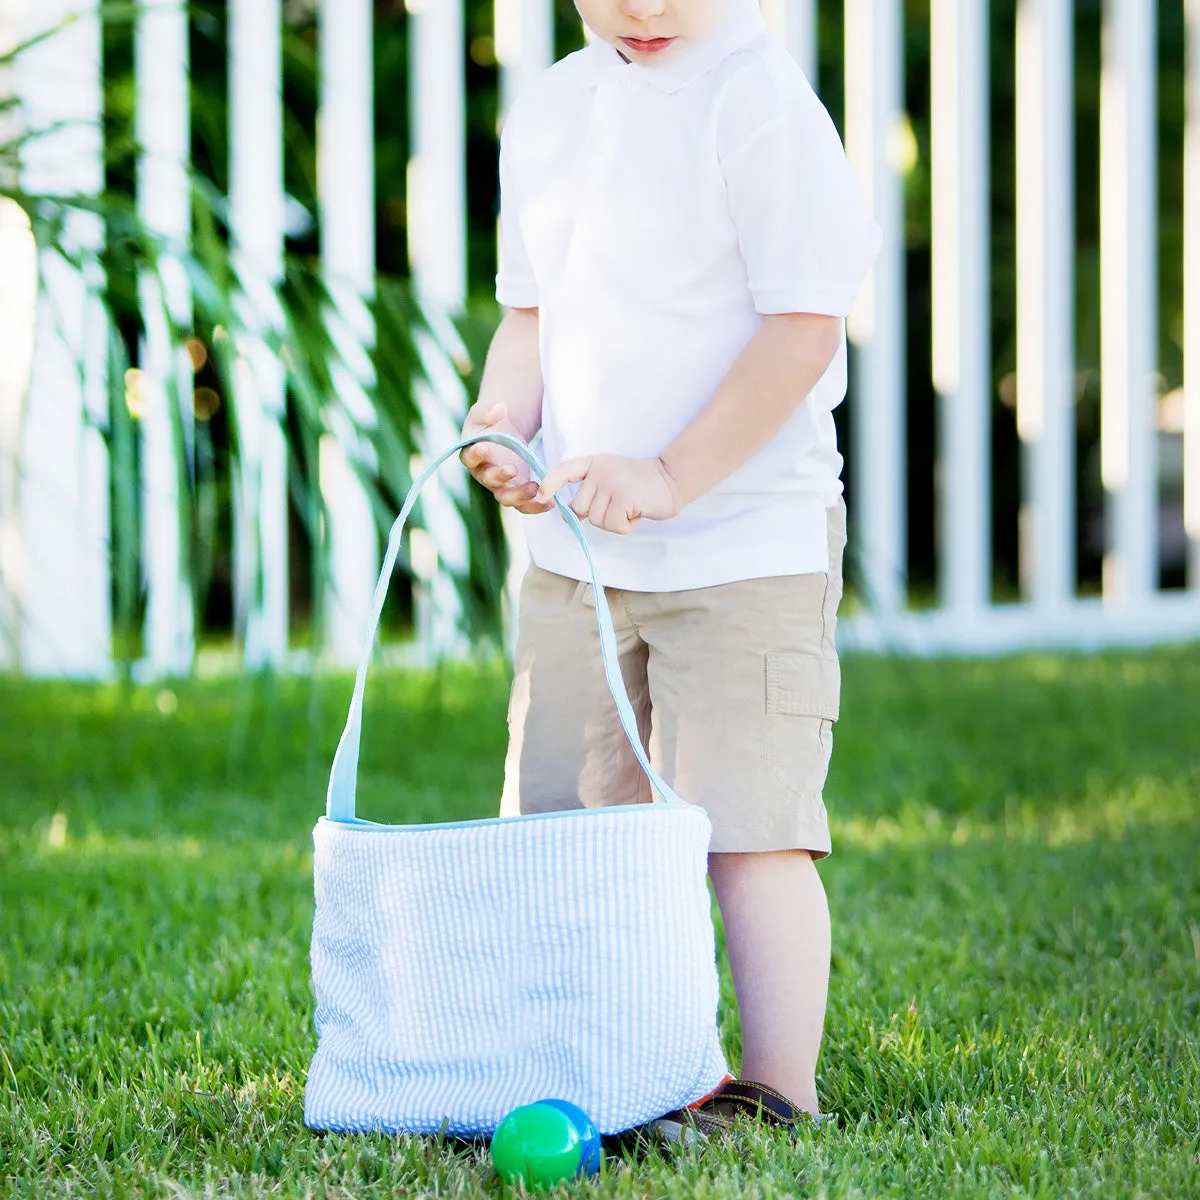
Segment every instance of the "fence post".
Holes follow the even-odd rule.
[[[493,15],[496,60],[500,68],[500,107],[501,123],[518,94],[553,63],[555,56],[555,29],[553,0],[494,0]]]
[[[1158,525],[1155,384],[1157,312],[1156,129],[1156,0],[1106,0],[1101,85],[1101,473],[1108,503],[1104,598],[1119,606],[1137,607],[1146,603],[1157,588]]]
[[[61,238],[67,249],[83,259],[82,270],[44,246],[37,255],[41,285],[31,377],[23,413],[17,485],[20,559],[15,597],[19,667],[30,675],[103,676],[111,670],[111,628],[108,455],[102,433],[109,419],[106,379],[107,325],[101,294],[105,280],[96,258],[103,245],[103,225],[97,215],[75,211],[67,215]],[[21,186],[29,194],[72,196],[99,195],[104,185],[103,164],[100,24],[96,0],[30,0],[18,25],[18,42],[55,30],[17,58],[15,76],[27,137],[21,148]]]
[[[192,445],[192,362],[169,325],[187,331],[193,319],[188,281],[178,255],[187,242],[191,225],[191,194],[189,178],[188,20],[183,0],[161,0],[138,13],[135,38],[137,174],[137,210],[146,228],[161,239],[157,273],[146,271],[138,281],[144,331],[137,391],[141,397],[142,553],[147,596],[144,630],[145,664],[151,675],[182,674],[190,670],[194,649],[194,621],[184,516]],[[178,405],[179,431],[167,406]]]
[[[1017,270],[1017,428],[1022,443],[1025,493],[1020,516],[1020,554],[1023,591],[1041,609],[1064,605],[1075,591],[1074,504],[1075,489],[1073,344],[1074,320],[1073,263],[1074,259],[1072,102],[1073,98],[1072,6],[1069,0],[1021,0],[1017,11],[1016,42]]]
[[[37,288],[36,248],[27,215],[14,201],[0,197],[0,669],[15,668],[18,662],[18,611],[15,597],[21,582],[23,552],[18,504],[21,412],[32,360]],[[0,56],[10,53],[18,43],[17,16],[12,0],[0,0]],[[16,111],[0,109],[0,143],[15,144],[21,128]],[[12,65],[0,66],[0,99],[10,99],[15,91]],[[15,164],[0,165],[0,189],[16,189],[19,181]]]
[[[818,63],[817,48],[816,0],[761,0],[761,5],[767,24],[801,67],[812,86],[816,89]]]
[[[320,9],[320,109],[318,138],[321,256],[323,274],[333,307],[326,319],[340,358],[333,371],[334,395],[327,413],[332,432],[322,438],[320,449],[320,485],[326,507],[325,546],[331,588],[326,609],[325,631],[328,657],[341,667],[357,664],[368,628],[379,559],[378,537],[369,497],[358,472],[375,470],[375,454],[365,434],[376,418],[366,391],[374,381],[370,352],[375,334],[369,303],[375,287],[375,230],[373,52],[373,7],[368,0],[325,0]]]
[[[933,375],[939,399],[939,570],[941,595],[952,623],[969,626],[990,598],[990,429],[989,226],[987,5],[984,0],[931,0]]]
[[[285,372],[279,357],[267,344],[267,335],[281,326],[276,287],[282,277],[284,206],[282,178],[282,104],[279,0],[231,0],[229,37],[230,207],[235,266],[242,288],[236,307],[243,340],[236,348],[235,392],[239,461],[236,482],[236,604],[239,626],[244,630],[243,659],[250,668],[279,664],[286,654],[288,637],[286,443],[282,425],[285,409]]]
[[[845,11],[846,143],[848,156],[867,192],[884,235],[883,246],[848,322],[848,335],[856,345],[858,377],[853,403],[856,516],[865,602],[883,617],[904,607],[906,556],[904,281],[904,226],[902,185],[897,163],[903,106],[903,14],[901,0],[847,0]]]
[[[418,444],[420,456],[431,457],[458,436],[465,410],[465,389],[449,355],[461,352],[449,317],[462,309],[466,291],[465,91],[462,0],[408,0],[411,95],[411,157],[408,167],[408,249],[416,295],[442,345],[422,333],[416,345],[429,380],[418,380],[414,390],[422,418]],[[466,644],[461,629],[461,607],[454,576],[466,575],[470,551],[459,505],[466,503],[466,473],[456,464],[427,485],[421,504],[429,542],[422,553],[420,535],[414,540],[412,560],[418,579],[416,594],[417,627],[424,652],[435,659],[463,653]]]
[[[0,669],[19,667],[19,597],[24,587],[24,547],[21,532],[19,499],[20,438],[22,409],[32,363],[37,295],[37,252],[27,214],[14,201],[0,197]],[[11,47],[0,42],[0,53]]]
[[[1185,250],[1184,279],[1184,347],[1185,397],[1184,466],[1185,526],[1189,541],[1188,584],[1194,590],[1200,593],[1200,0],[1186,0],[1187,58],[1187,111],[1185,141],[1184,231]]]

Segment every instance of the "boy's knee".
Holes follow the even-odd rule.
[[[816,869],[810,850],[798,848],[783,849],[746,852],[715,852],[708,855],[709,872],[715,883],[720,878],[735,878],[753,875],[764,875],[777,871]]]

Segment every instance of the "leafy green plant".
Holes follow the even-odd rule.
[[[103,432],[111,461],[112,560],[117,654],[126,665],[137,655],[142,607],[139,505],[141,470],[136,408],[128,403],[126,380],[137,361],[139,340],[149,316],[139,308],[139,278],[160,277],[167,257],[183,266],[195,312],[190,327],[178,326],[164,304],[161,315],[175,347],[198,346],[218,402],[234,396],[234,367],[246,343],[261,336],[286,370],[286,431],[292,528],[303,535],[294,553],[301,576],[308,575],[308,598],[293,595],[294,617],[307,612],[313,647],[319,649],[322,612],[330,583],[324,529],[326,513],[317,472],[319,443],[328,436],[369,446],[367,454],[346,453],[365,487],[377,525],[386,533],[411,482],[410,463],[418,448],[420,419],[413,385],[425,375],[416,342],[455,358],[470,403],[477,388],[482,364],[438,336],[405,278],[379,272],[368,304],[374,326],[369,379],[362,381],[372,418],[356,422],[338,395],[334,379],[360,375],[329,330],[335,304],[310,244],[288,250],[275,296],[279,309],[274,327],[249,326],[250,298],[232,250],[226,194],[202,168],[212,163],[203,154],[191,174],[193,233],[187,244],[170,244],[140,219],[133,189],[137,151],[128,110],[117,124],[109,114],[105,154],[108,185],[100,195],[38,195],[11,186],[23,149],[52,130],[22,130],[14,97],[0,99],[10,136],[0,135],[0,191],[26,211],[40,252],[56,254],[94,280],[107,317],[109,404]],[[181,534],[200,632],[218,632],[228,619],[219,596],[231,575],[233,491],[245,447],[234,403],[220,403],[220,412],[196,410],[194,425],[182,417],[191,406],[169,379],[166,399],[173,426]],[[468,634],[498,642],[506,553],[498,515],[472,488],[460,508],[471,548],[469,572],[456,580]],[[454,320],[464,343],[482,356],[499,313],[494,305],[483,305]],[[91,213],[104,227],[101,249],[83,251],[67,232],[72,214]],[[129,46],[136,5],[104,7],[106,39]],[[315,157],[294,120],[288,120],[288,155],[315,170]],[[288,34],[290,59],[308,61],[294,34]],[[0,70],[28,47],[28,43],[0,56]],[[404,625],[404,595],[391,619]]]

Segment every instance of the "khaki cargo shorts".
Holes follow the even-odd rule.
[[[832,725],[839,711],[840,673],[834,640],[845,540],[845,508],[841,502],[829,510],[830,572],[754,579],[681,592],[648,593],[606,588],[616,631],[621,669],[643,741],[658,772],[685,799],[706,809],[713,824],[713,852],[745,852],[800,848],[819,858],[831,852],[830,834],[822,794],[832,750]],[[509,740],[501,811],[503,815],[651,801],[651,788],[626,740],[605,681],[591,586],[531,565],[522,583],[514,680],[509,705]]]

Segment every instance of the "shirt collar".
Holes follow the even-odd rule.
[[[730,0],[729,8],[719,25],[708,37],[673,60],[660,66],[645,66],[632,62],[627,63],[611,44],[597,38],[588,46],[598,65],[597,75],[619,72],[657,87],[664,92],[672,93],[698,80],[727,56],[764,32],[767,28],[757,0]]]

